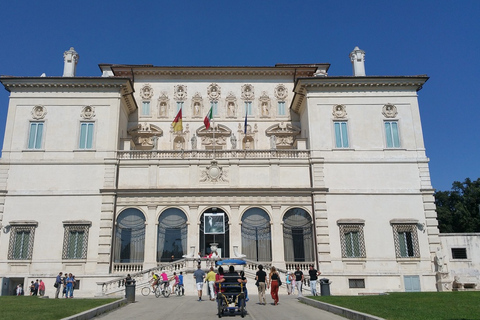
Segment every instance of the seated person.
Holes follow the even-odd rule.
[[[239,274],[235,271],[234,266],[230,266],[229,268],[229,272],[224,274],[224,276],[222,280],[221,278],[218,282],[226,284],[224,288],[226,293],[238,293],[242,292],[240,284],[242,283],[242,280]]]
[[[164,285],[164,289],[166,289],[169,285],[169,280],[167,275],[165,271],[162,271],[161,275],[160,275],[162,279],[162,284]]]
[[[152,277],[150,281],[151,283],[152,281],[152,289],[155,289],[155,287],[158,283],[159,279],[159,276],[153,272],[152,273]]]

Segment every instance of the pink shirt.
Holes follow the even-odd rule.
[[[166,273],[162,273],[161,276],[163,281],[168,281],[168,277]]]

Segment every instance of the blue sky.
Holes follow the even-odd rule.
[[[412,75],[427,74],[430,78],[419,94],[420,109],[427,155],[430,159],[432,186],[438,190],[449,190],[453,181],[462,181],[468,177],[476,180],[479,176],[480,136],[479,132],[480,100],[480,1],[408,1],[313,1],[259,0],[227,1],[130,1],[120,0],[48,1],[19,0],[2,3],[0,14],[0,44],[0,74],[18,76],[61,76],[63,72],[63,52],[73,46],[80,56],[76,76],[100,76],[99,63],[139,64],[194,66],[272,66],[278,63],[331,63],[329,76],[352,75],[349,54],[356,45],[366,51],[366,75]],[[0,87],[0,140],[2,144],[8,103],[8,92]]]

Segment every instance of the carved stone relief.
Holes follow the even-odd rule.
[[[300,128],[296,127],[289,123],[282,122],[267,128],[266,133],[267,137],[276,137],[271,140],[271,145],[274,140],[276,148],[283,149],[290,149],[292,148],[296,138],[301,132]],[[272,144],[271,147],[273,149]]]
[[[334,107],[333,105],[333,110],[332,114],[334,117],[335,118],[345,118],[347,114],[346,109],[347,108],[343,105],[335,105]]]
[[[145,122],[144,123],[140,123],[135,127],[132,128],[127,131],[129,135],[131,135],[134,143],[137,149],[143,150],[148,149],[156,149],[157,146],[156,143],[159,137],[163,136],[163,131],[158,127],[152,124]]]
[[[174,88],[174,97],[176,101],[185,101],[187,98],[187,87],[184,85],[176,85]]]
[[[236,98],[233,92],[230,92],[226,98],[227,113],[227,117],[230,118],[236,118],[237,112],[237,103]]]
[[[34,107],[31,112],[32,116],[33,119],[38,120],[44,119],[47,113],[47,112],[45,107],[41,105],[38,105]]]
[[[212,160],[209,166],[206,167],[201,173],[200,182],[228,182],[227,177],[227,170],[219,166],[217,161],[216,160]]]
[[[161,92],[161,93],[158,99],[158,105],[159,117],[164,118],[168,117],[169,99],[166,92]]]
[[[213,101],[218,101],[220,97],[221,94],[221,90],[218,84],[213,83],[209,85],[209,86],[207,89],[207,94],[210,100]]]
[[[270,99],[267,93],[268,92],[263,91],[262,94],[259,99],[260,103],[260,111],[261,117],[270,117],[271,112],[271,108]]]
[[[148,84],[147,84],[143,86],[140,92],[140,95],[142,99],[147,99],[145,100],[151,99],[153,95],[153,91],[152,87]]]
[[[91,106],[86,106],[82,109],[81,114],[81,116],[82,118],[87,120],[91,119],[95,117],[95,111],[93,107]]]
[[[394,118],[397,116],[398,112],[397,113],[397,108],[395,105],[391,104],[387,104],[383,106],[382,110],[382,114],[387,118]]]
[[[274,93],[275,97],[280,101],[284,101],[287,98],[288,94],[286,87],[282,84],[280,84],[276,86]]]
[[[201,118],[202,116],[203,104],[203,100],[199,92],[197,92],[192,98],[192,117],[195,118]]]
[[[216,125],[210,127],[207,131],[204,126],[196,130],[198,136],[201,141],[201,145],[206,149],[225,149],[227,141],[230,137],[232,132],[229,128],[223,125],[219,125],[215,124]]]
[[[252,101],[255,97],[254,91],[254,87],[250,84],[246,84],[242,86],[242,99],[248,101]]]

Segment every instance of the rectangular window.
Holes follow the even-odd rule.
[[[386,139],[387,148],[399,148],[400,146],[399,136],[398,125],[398,121],[385,121],[384,123],[385,127]]]
[[[13,260],[27,260],[31,259],[32,255],[35,226],[36,225],[15,225],[17,226],[12,226],[11,231],[9,247],[8,259]]]
[[[150,115],[150,101],[143,101],[142,106],[142,115]]]
[[[467,253],[466,248],[453,248],[451,249],[452,255],[452,259],[467,259]]]
[[[30,128],[28,144],[28,149],[41,149],[42,147],[42,140],[44,124],[43,122],[31,122],[30,124]]]
[[[93,147],[94,122],[83,122],[81,123],[80,134],[79,145],[79,149],[92,149]]]
[[[404,225],[398,224],[393,225],[393,226],[396,255],[397,258],[420,258],[418,239],[416,228],[416,225],[412,224],[406,224]]]
[[[285,102],[283,101],[279,101],[278,104],[278,115],[285,115],[286,113],[285,106]]]
[[[183,106],[184,102],[177,102],[177,107],[176,114],[181,110],[179,109],[183,109]],[[183,114],[183,111],[182,112]]]
[[[349,288],[365,288],[365,280],[363,279],[348,279],[349,281]]]
[[[248,115],[253,115],[252,108],[252,102],[250,101],[246,101],[245,104],[245,113]]]
[[[342,258],[365,258],[366,256],[363,229],[364,224],[339,224],[341,241],[342,253]]]
[[[218,102],[216,101],[211,101],[212,115],[218,115]]]
[[[349,147],[348,136],[347,126],[347,122],[334,122],[335,134],[335,138],[336,148],[347,148]]]
[[[86,259],[87,251],[88,233],[90,224],[70,224],[68,225],[64,225],[64,234],[63,255],[63,259]]]

